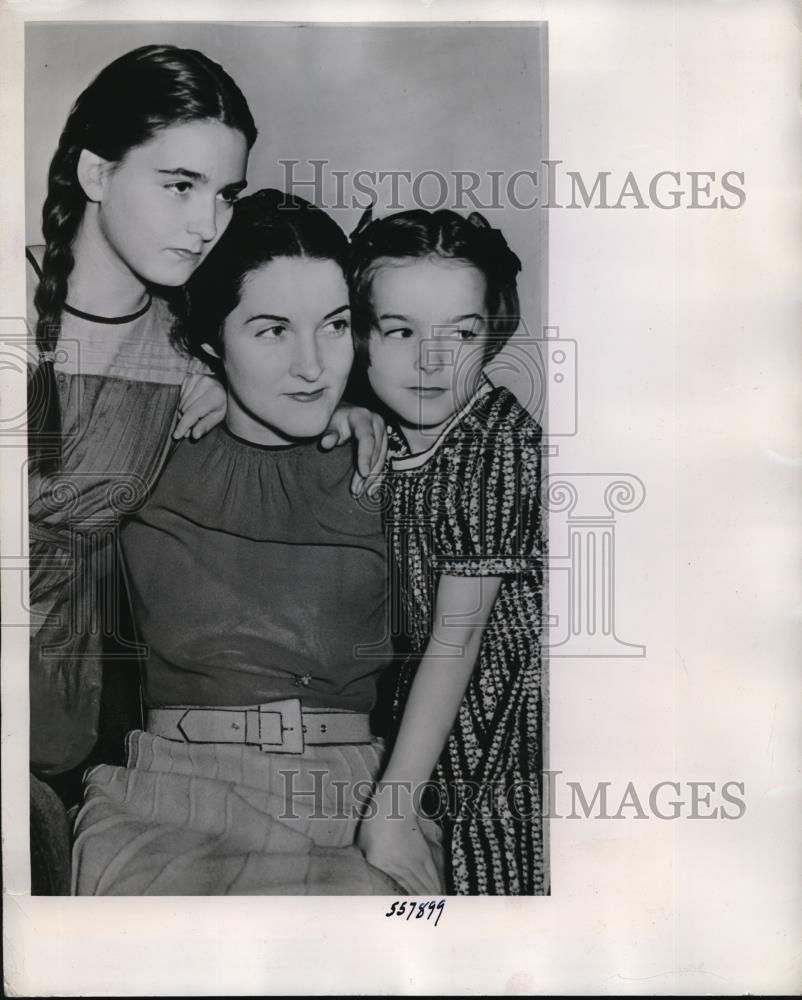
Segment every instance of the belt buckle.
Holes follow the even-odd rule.
[[[295,698],[258,705],[259,738],[260,748],[263,752],[271,752],[301,754],[304,750],[304,740],[300,699]]]

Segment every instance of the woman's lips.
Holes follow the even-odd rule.
[[[325,388],[321,388],[312,392],[305,392],[287,393],[286,395],[290,398],[300,402],[314,402],[320,399],[326,390]]]

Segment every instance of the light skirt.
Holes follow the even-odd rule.
[[[219,744],[186,744],[134,730],[128,737],[127,767],[101,765],[86,772],[84,802],[76,819],[73,855],[73,893],[80,895],[394,895],[407,893],[391,877],[368,863],[354,841],[361,811],[381,770],[383,745],[378,739],[371,744],[307,747],[302,755],[264,753],[253,747]],[[422,827],[437,862],[441,862],[441,832],[434,822],[422,819]]]

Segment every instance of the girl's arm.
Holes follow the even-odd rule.
[[[415,892],[438,893],[442,891],[430,850],[420,830],[413,804],[413,790],[429,781],[450,733],[471,674],[478,659],[482,636],[501,582],[501,577],[467,577],[441,576],[437,590],[432,635],[416,672],[392,755],[374,797],[373,809],[361,824],[358,843],[370,863],[387,872]]]
[[[384,467],[388,446],[387,426],[381,416],[366,408],[343,402],[337,407],[325,432],[320,441],[321,447],[327,450],[345,443],[355,436],[357,443],[357,465],[351,484],[351,491],[357,498],[370,485],[374,483]]]
[[[182,386],[178,409],[179,420],[172,437],[177,440],[190,436],[197,440],[223,420],[227,407],[227,398],[226,391],[220,382],[213,374],[196,373],[186,377]]]

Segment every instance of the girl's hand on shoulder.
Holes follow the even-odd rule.
[[[320,441],[321,447],[327,450],[345,443],[355,437],[357,444],[357,468],[352,479],[351,491],[357,498],[368,488],[372,489],[377,485],[384,467],[388,446],[387,429],[382,417],[366,408],[343,403],[335,411],[329,424]]]
[[[439,872],[435,863],[431,847],[422,833],[419,820],[407,796],[402,792],[398,802],[393,802],[390,788],[380,786],[373,799],[371,811],[360,824],[356,842],[370,864],[388,874],[411,893],[422,895],[442,895],[443,889]]]
[[[187,377],[183,383],[178,407],[179,421],[172,437],[177,440],[190,436],[197,440],[219,423],[225,417],[227,406],[227,397],[225,389],[216,377],[208,374],[198,373]]]

